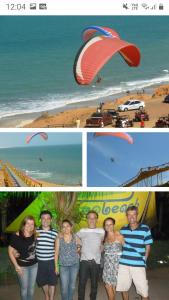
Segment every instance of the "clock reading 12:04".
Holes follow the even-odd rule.
[[[14,3],[16,4],[12,3],[10,3],[6,4],[6,5],[9,11],[10,10],[16,10],[20,11],[21,10],[25,10],[26,8],[26,4],[20,3]]]

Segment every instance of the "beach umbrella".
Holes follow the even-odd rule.
[[[89,85],[97,75],[104,65],[117,53],[119,53],[126,63],[131,67],[137,67],[140,63],[140,50],[135,45],[122,40],[117,32],[110,28],[99,26],[89,26],[83,31],[82,36],[84,43],[78,52],[75,59],[74,64],[74,75],[76,82],[80,85]]]

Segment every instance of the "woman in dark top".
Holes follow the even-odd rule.
[[[18,276],[20,288],[21,296],[21,300],[32,300],[33,298],[35,282],[36,282],[37,268],[37,263],[35,255],[36,231],[35,221],[32,216],[28,216],[23,219],[19,232],[12,235],[10,243],[8,250],[9,256],[14,266]]]

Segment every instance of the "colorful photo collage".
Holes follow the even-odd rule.
[[[0,300],[7,300],[136,300],[169,300],[169,230],[168,226],[169,206],[169,36],[168,28],[169,15],[137,15],[136,8],[132,15],[23,15],[0,15],[0,102],[1,106],[0,115]],[[123,3],[123,9],[129,9],[128,3]],[[32,11],[36,9],[36,3],[31,3]],[[41,8],[45,10],[46,4],[41,2]]]

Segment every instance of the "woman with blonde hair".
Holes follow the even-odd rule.
[[[35,254],[36,240],[36,227],[34,218],[32,216],[28,216],[23,219],[19,231],[12,235],[8,249],[9,257],[15,268],[18,277],[20,288],[21,300],[32,300],[33,298],[35,282],[36,282],[37,268],[37,263]]]

